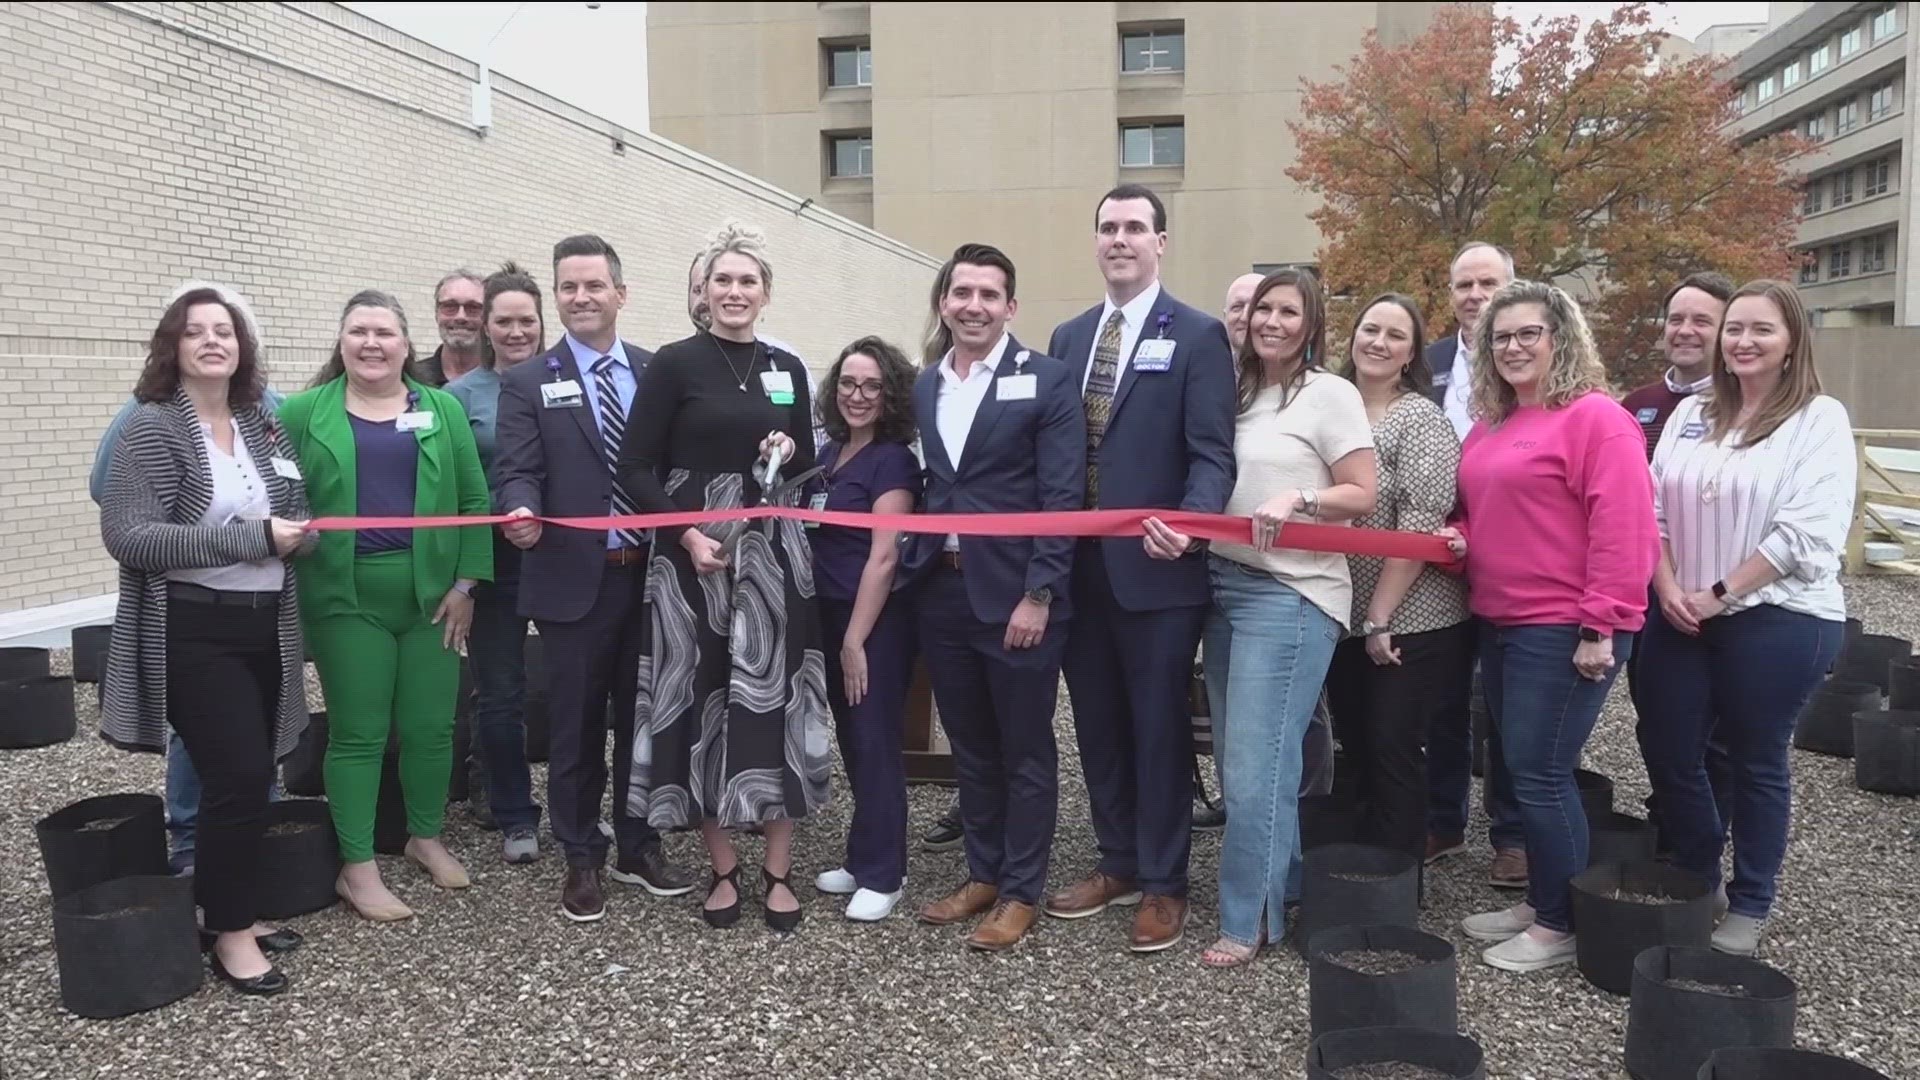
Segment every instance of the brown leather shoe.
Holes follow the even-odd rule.
[[[562,913],[568,919],[575,922],[591,922],[601,920],[606,913],[604,893],[599,869],[569,867],[562,892]]]
[[[1529,882],[1529,871],[1527,853],[1521,849],[1502,849],[1495,852],[1488,880],[1493,887],[1508,889],[1526,889]]]
[[[1008,950],[1019,943],[1037,920],[1038,912],[1035,906],[1023,902],[1003,899],[997,902],[990,913],[967,939],[967,946],[979,951],[998,952]]]
[[[1091,916],[1103,911],[1110,905],[1129,906],[1140,903],[1142,893],[1132,884],[1096,870],[1088,876],[1049,897],[1043,905],[1047,914],[1056,918],[1075,919]]]
[[[969,881],[945,897],[922,908],[918,916],[921,922],[933,925],[949,925],[968,920],[992,907],[998,897],[997,886],[974,881]]]
[[[1425,847],[1424,861],[1426,865],[1431,865],[1443,859],[1466,852],[1467,848],[1464,837],[1460,835],[1443,836],[1438,834],[1428,834]]]
[[[1137,953],[1157,952],[1171,947],[1182,940],[1188,913],[1188,902],[1184,899],[1160,895],[1147,895],[1135,915],[1129,946],[1130,950]]]

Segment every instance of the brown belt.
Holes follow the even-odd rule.
[[[941,552],[940,565],[948,569],[959,571],[962,567],[961,556],[958,551],[943,551]]]
[[[606,551],[606,561],[608,565],[620,566],[644,565],[647,559],[647,552],[645,548],[631,547],[611,548]]]

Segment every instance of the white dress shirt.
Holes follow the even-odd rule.
[[[1120,377],[1128,368],[1136,345],[1142,334],[1147,317],[1162,291],[1160,283],[1156,280],[1138,295],[1117,309],[1110,298],[1104,302],[1099,318],[1094,327],[1093,340],[1088,352],[1088,362],[1083,373],[1082,389],[1084,393],[1093,368],[1092,357],[1097,350],[1102,332],[1116,309],[1122,314],[1121,340],[1115,375],[1115,386],[1117,390]]]
[[[956,473],[960,467],[963,450],[978,411],[990,390],[998,367],[1010,342],[1010,335],[1004,333],[985,358],[972,366],[967,377],[962,380],[954,367],[952,349],[943,357],[937,368],[940,379],[936,401],[936,428]],[[950,534],[946,539],[945,550],[959,551],[959,536]]]
[[[196,524],[207,527],[221,527],[240,521],[265,522],[272,515],[268,491],[243,438],[237,420],[230,420],[234,452],[229,456],[215,444],[210,424],[198,424],[210,468],[212,488],[209,507]],[[271,557],[258,561],[237,563],[219,567],[167,570],[168,580],[197,584],[210,589],[239,592],[274,592],[284,587],[285,565],[278,557]]]
[[[1690,593],[1709,589],[1757,552],[1782,574],[1778,580],[1745,596],[1727,598],[1730,611],[1768,604],[1826,620],[1843,620],[1846,614],[1839,573],[1856,498],[1857,472],[1853,434],[1845,407],[1833,397],[1817,396],[1756,445],[1738,449],[1739,432],[1731,432],[1719,442],[1708,441],[1702,411],[1706,395],[1693,395],[1680,403],[1667,423],[1653,457],[1656,517],[1661,535],[1671,549],[1679,586]]]
[[[1457,436],[1463,441],[1475,422],[1469,412],[1472,393],[1472,373],[1471,366],[1472,348],[1463,333],[1456,336],[1456,352],[1444,398],[1444,412],[1454,428]]]

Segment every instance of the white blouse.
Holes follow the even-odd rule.
[[[1816,396],[1760,443],[1741,449],[1737,430],[1718,442],[1708,441],[1702,394],[1681,401],[1664,430],[1652,460],[1657,518],[1662,538],[1671,547],[1678,584],[1689,593],[1709,589],[1758,551],[1782,575],[1777,581],[1739,598],[1729,597],[1731,611],[1767,604],[1833,621],[1846,618],[1839,573],[1855,505],[1858,469],[1850,421],[1844,405],[1830,396]]]
[[[223,526],[238,521],[265,521],[272,515],[268,490],[249,452],[236,420],[231,422],[234,454],[223,453],[214,440],[210,424],[199,425],[211,473],[212,494],[209,506],[197,524],[204,526]],[[274,592],[284,587],[286,566],[278,557],[258,561],[238,563],[222,567],[168,570],[166,575],[170,581],[186,582],[213,589],[238,592]]]

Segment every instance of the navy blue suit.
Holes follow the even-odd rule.
[[[1037,905],[1045,888],[1057,808],[1057,753],[1052,729],[1061,659],[1072,609],[1069,589],[1074,549],[1073,538],[961,537],[957,560],[944,555],[944,535],[917,535],[909,549],[907,566],[918,577],[921,647],[938,712],[953,749],[970,878],[999,888],[1001,897]],[[938,432],[938,399],[943,376],[937,367],[920,374],[913,397],[926,465],[926,513],[1069,511],[1081,509],[1085,498],[1085,420],[1066,363],[1028,352],[1010,338],[956,461]],[[1012,613],[1028,591],[1044,587],[1053,593],[1048,628],[1039,645],[1010,651],[1003,641]],[[1032,377],[1033,395],[1021,399],[1014,376]]]
[[[553,835],[573,867],[598,868],[605,863],[608,843],[597,827],[607,778],[606,749],[608,726],[613,727],[616,841],[621,854],[631,856],[658,836],[649,824],[625,814],[639,657],[643,641],[644,559],[631,558],[624,566],[610,563],[606,532],[547,526],[534,547],[522,553],[519,613],[534,620],[544,642],[550,717],[549,810]],[[601,516],[609,513],[613,476],[592,406],[546,407],[540,387],[546,382],[584,379],[564,336],[550,351],[511,367],[502,376],[496,431],[493,503],[501,514],[523,506],[542,516]],[[630,343],[622,342],[637,383],[653,354]]]
[[[1198,547],[1178,560],[1153,560],[1137,537],[1082,540],[1074,568],[1073,594],[1078,613],[1063,660],[1103,872],[1155,895],[1186,896],[1192,801],[1192,749],[1188,686],[1210,596],[1206,564]],[[1149,311],[1137,341],[1165,338],[1175,344],[1167,370],[1143,370],[1124,356],[1104,436],[1098,448],[1098,509],[1153,508],[1222,513],[1234,486],[1235,372],[1227,333],[1218,319],[1179,302],[1163,289]],[[1076,391],[1083,386],[1104,309],[1097,306],[1055,329],[1049,351],[1067,359]]]

